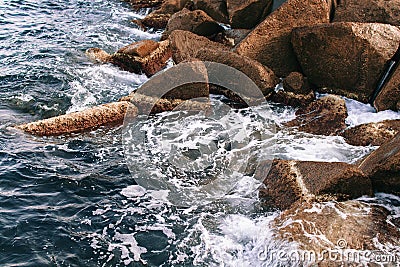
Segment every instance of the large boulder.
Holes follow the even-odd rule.
[[[359,146],[366,146],[371,145],[376,146],[380,146],[389,141],[396,135],[400,132],[400,120],[387,120],[380,122],[363,124],[350,128],[346,129],[341,135],[345,138],[346,142],[352,145]]]
[[[148,55],[159,47],[159,43],[155,41],[151,40],[140,40],[142,41],[135,42],[119,49],[116,53],[128,54],[129,55],[143,57],[148,56]]]
[[[235,49],[237,53],[247,56],[258,61],[272,69],[276,75],[282,77],[287,76],[290,72],[299,70],[299,66],[291,45],[290,38],[292,30],[296,27],[324,23],[329,23],[329,8],[326,0],[289,0],[272,13],[251,32]]]
[[[207,48],[215,50],[219,49],[224,50],[230,49],[228,47],[219,43],[211,41],[205,37],[200,36],[188,31],[176,30],[170,34],[169,38],[172,51],[172,57],[175,63],[179,63],[186,60],[190,60],[194,58],[198,51],[204,48]]]
[[[308,79],[298,72],[291,72],[283,81],[283,90],[279,90],[273,93],[269,100],[274,102],[292,106],[295,107],[304,107],[308,105],[315,100],[315,95],[308,82]]]
[[[226,0],[229,17],[229,21],[232,28],[239,28],[250,29],[256,26],[260,22],[271,12],[273,1],[271,0]]]
[[[398,248],[400,244],[400,236],[399,225],[394,225],[390,211],[379,205],[353,200],[342,202],[310,203],[299,203],[292,208],[280,214],[269,227],[276,230],[275,238],[282,243],[296,244],[296,248],[291,247],[274,252],[277,257],[286,256],[285,266],[375,266],[375,261],[381,258],[375,257],[383,254],[387,256],[391,255],[394,264],[398,250],[392,248]],[[389,264],[384,266],[393,266]]]
[[[372,182],[373,187],[374,191],[390,193],[400,195],[400,134],[397,134],[392,140],[380,146],[377,150],[373,152],[367,157],[359,163],[359,167],[365,174],[369,175]]]
[[[363,102],[368,102],[369,98],[373,92],[386,63],[396,52],[400,39],[400,28],[386,24],[341,22],[339,23],[334,23],[310,26],[298,28],[293,31],[292,38],[292,44],[304,74],[308,77],[309,81],[319,87],[321,92],[326,92],[345,95]]]
[[[398,26],[400,26],[400,0],[346,0],[344,1],[340,1],[336,9],[334,20],[336,22],[367,22],[386,23]]]
[[[264,201],[267,206],[274,207],[284,210],[289,208],[298,201],[336,199],[342,200],[355,198],[372,193],[371,181],[356,166],[340,162],[318,162],[304,161],[282,160],[274,160],[272,163],[268,162],[261,163],[257,168],[255,174],[256,179],[263,179],[264,187],[260,189],[259,196]]]
[[[195,58],[204,61],[216,62],[222,64],[229,66],[237,70],[242,72],[248,76],[258,87],[261,91],[264,96],[267,96],[271,94],[279,80],[271,70],[260,63],[245,56],[240,55],[233,52],[221,50],[202,49],[196,53]],[[257,96],[249,94],[246,94],[247,97],[255,97]],[[244,87],[243,92],[247,92]]]
[[[170,34],[173,30],[182,30],[189,31],[201,36],[212,36],[218,33],[223,31],[223,27],[221,26],[203,11],[199,10],[191,11],[185,8],[184,9],[172,15],[168,22],[166,29],[162,36],[162,39],[166,39]]]
[[[309,133],[320,135],[334,135],[346,128],[345,120],[347,116],[347,108],[343,99],[334,95],[328,95],[317,100],[304,107],[299,108],[295,113],[297,117],[293,120],[286,123],[285,125],[289,127],[298,127],[298,130]]]
[[[227,4],[226,1],[222,0],[195,0],[193,1],[194,5],[194,8],[197,9],[202,10],[215,20],[224,23],[229,23],[227,8]]]
[[[396,110],[400,110],[397,104],[400,100],[400,64],[398,64],[392,75],[379,93],[376,97],[373,103],[373,104],[377,111],[380,111],[389,109]],[[397,53],[400,53],[400,50],[398,50]]]

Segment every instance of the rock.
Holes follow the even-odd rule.
[[[314,101],[315,99],[315,95],[313,91],[311,91],[307,94],[298,94],[284,90],[280,90],[274,93],[267,99],[275,103],[279,103],[287,105],[294,107],[304,107],[308,105]]]
[[[260,164],[256,170],[255,175],[256,179],[264,179],[264,188],[260,189],[259,195],[266,205],[278,208],[284,210],[289,208],[296,202],[300,200],[304,201],[312,199],[329,199],[336,198],[341,200],[350,199],[372,194],[371,182],[356,166],[340,162],[318,162],[304,161],[282,160],[273,160],[272,165],[268,162]]]
[[[283,81],[283,86],[284,90],[288,92],[292,92],[297,94],[301,94],[305,95],[310,93],[312,91],[308,82],[308,79],[298,72],[291,72]]]
[[[301,108],[296,111],[296,118],[293,120],[286,123],[285,125],[289,127],[297,127],[301,131],[313,134],[322,135],[334,135],[346,128],[345,120],[347,116],[347,108],[343,99],[334,95],[328,95],[317,100],[305,107]]]
[[[202,10],[191,11],[187,9],[184,9],[174,14],[173,14],[168,22],[166,29],[161,38],[164,40],[170,35],[172,31],[177,30],[182,30],[189,31],[201,36],[211,36],[223,31],[223,27],[216,22]]]
[[[232,28],[241,28],[250,29],[256,26],[260,22],[271,12],[273,1],[271,0],[228,0],[226,1],[229,17],[229,21]]]
[[[152,8],[160,6],[163,2],[163,0],[124,0],[124,2],[128,2],[134,10],[138,10],[144,8]]]
[[[310,203],[299,203],[292,208],[280,214],[268,228],[276,229],[276,233],[275,238],[284,244],[288,242],[297,245],[295,251],[289,249],[282,252],[292,256],[296,256],[306,255],[306,259],[310,256],[315,256],[308,262],[297,261],[293,264],[286,262],[285,266],[331,266],[375,266],[370,264],[375,259],[373,255],[377,255],[382,254],[396,256],[397,250],[390,251],[394,248],[398,248],[400,244],[400,232],[398,226],[394,225],[391,220],[391,214],[387,209],[379,205],[366,203],[359,201],[351,200],[344,202]],[[309,254],[300,254],[302,251]],[[360,265],[360,261],[366,263]]]
[[[140,59],[141,67],[142,70],[148,77],[153,75],[162,69],[167,65],[167,61],[172,57],[172,51],[170,45],[170,41],[166,40],[164,41],[159,42],[159,47],[152,52],[147,56]]]
[[[346,142],[352,145],[359,146],[366,146],[370,145],[375,146],[380,146],[385,143],[391,140],[394,136],[400,132],[400,120],[386,120],[381,122],[373,123],[362,124],[351,128],[346,129],[341,135],[345,138]]]
[[[137,108],[126,100],[121,102],[115,102],[94,107],[84,110],[38,121],[16,126],[16,128],[20,129],[30,134],[41,136],[52,136],[72,133],[81,132],[94,129],[104,125],[115,125],[122,124],[127,109],[129,108],[131,112],[129,113],[135,116],[137,115]]]
[[[380,146],[377,150],[373,152],[360,163],[359,167],[363,172],[369,176],[372,182],[373,187],[374,191],[380,192],[391,193],[398,195],[400,195],[400,134],[397,134],[393,139],[386,143]]]
[[[197,9],[202,10],[209,15],[213,19],[222,23],[228,24],[229,22],[227,8],[226,1],[222,0],[194,0],[194,8]]]
[[[272,69],[278,77],[282,77],[286,76],[291,72],[299,70],[299,66],[290,41],[292,29],[296,27],[329,22],[329,8],[325,0],[288,0],[272,13],[251,32],[235,49],[237,53],[244,55],[256,60]]]
[[[400,0],[389,0],[391,1],[383,0],[346,0],[340,2],[336,9],[334,20],[336,22],[366,22],[385,23],[400,26]]]
[[[85,53],[88,57],[89,59],[102,63],[107,63],[112,61],[112,55],[99,48],[88,48]]]
[[[171,99],[159,98],[145,95],[133,92],[128,96],[121,98],[121,101],[129,101],[136,106],[137,104],[138,113],[146,115],[159,113],[167,111],[171,111],[175,109],[195,111],[204,111],[210,108],[209,102],[203,101],[193,101],[177,99]]]
[[[260,63],[245,56],[240,55],[233,52],[221,50],[202,49],[196,53],[195,58],[204,61],[216,62],[222,64],[229,66],[237,70],[242,72],[250,78],[259,88],[264,96],[267,96],[271,94],[279,80],[271,70],[264,66]],[[243,93],[248,97],[256,97],[260,94],[252,95],[252,92],[246,91],[244,88]]]
[[[134,56],[143,57],[148,56],[148,55],[159,47],[159,43],[155,41],[151,40],[140,40],[142,41],[135,42],[131,44],[121,48],[115,53],[121,53],[130,55]]]
[[[399,110],[398,106],[397,108],[397,103],[399,103],[400,99],[400,64],[398,64],[397,67],[392,75],[375,99],[373,103],[373,105],[376,109],[377,111],[381,111],[389,109],[395,110]]]
[[[195,34],[188,31],[175,30],[170,34],[169,38],[172,51],[172,57],[175,63],[179,63],[186,60],[190,60],[194,58],[198,51],[204,48],[207,48],[215,50],[225,50],[229,49],[228,47],[219,43],[211,41],[205,37],[199,36]]]
[[[298,28],[293,31],[292,38],[292,43],[303,72],[308,78],[310,82],[320,88],[319,91],[344,95],[366,103],[373,92],[386,63],[396,52],[400,39],[400,29],[394,26],[385,24],[340,22],[341,23],[334,23],[310,26]]]

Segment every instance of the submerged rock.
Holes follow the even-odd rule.
[[[122,124],[126,112],[129,107],[130,111],[130,115],[137,116],[137,108],[132,104],[126,101],[121,102],[115,102],[94,107],[81,111],[67,114],[51,118],[16,126],[16,128],[20,129],[30,134],[41,136],[51,136],[58,135],[81,132],[94,129],[104,125],[117,125]]]
[[[276,207],[283,210],[290,208],[296,202],[300,200],[303,201],[314,199],[338,199],[343,200],[355,198],[372,193],[371,181],[356,166],[340,162],[316,162],[304,161],[282,160],[275,160],[271,163],[269,162],[261,163],[258,167],[254,176],[258,179],[263,179],[264,188],[260,189],[259,195],[264,203],[269,206]],[[270,170],[266,174],[265,170]]]
[[[250,29],[256,26],[260,22],[271,12],[273,1],[271,0],[227,0],[226,3],[229,16],[229,22],[232,28],[241,28]]]
[[[359,167],[365,174],[369,175],[370,179],[371,179],[374,191],[380,192],[391,193],[398,195],[400,195],[400,134],[398,134],[388,142],[380,146],[377,150],[373,152],[367,157],[362,161],[360,162]]]
[[[197,9],[202,10],[215,20],[220,22],[223,23],[229,23],[226,1],[222,0],[195,0],[193,1],[194,5],[194,8]]]
[[[271,94],[274,88],[279,81],[273,72],[268,68],[264,66],[260,63],[245,56],[239,55],[233,52],[221,50],[202,49],[196,53],[195,58],[204,61],[208,61],[215,62],[229,66],[237,70],[242,72],[250,78],[258,87],[261,91],[264,96],[267,96]],[[258,97],[250,94],[252,92],[247,92],[245,87],[243,89],[243,93],[244,91],[247,97]]]
[[[358,23],[344,22],[342,23],[334,23],[310,26],[298,28],[293,31],[292,38],[292,43],[303,72],[308,78],[310,82],[320,88],[319,91],[343,95],[366,103],[374,91],[375,87],[387,61],[395,54],[400,40],[400,28],[386,24],[368,23]]]
[[[289,127],[298,127],[299,130],[305,132],[320,135],[335,135],[342,130],[346,128],[345,120],[347,116],[347,108],[343,99],[334,95],[328,95],[317,100],[311,103],[307,106],[301,108],[296,111],[296,118],[293,120],[286,123],[285,125]]]
[[[389,141],[396,135],[400,132],[400,120],[386,120],[381,122],[373,123],[362,124],[351,128],[346,129],[341,135],[345,138],[346,142],[352,145],[359,146],[366,146],[371,145],[376,146],[380,146]]]
[[[334,20],[336,22],[367,22],[386,23],[398,26],[400,26],[400,0],[346,0],[344,1],[340,1],[336,9]]]
[[[282,251],[287,253],[287,266],[291,262],[297,265],[314,266],[360,266],[360,262],[367,265],[374,261],[374,256],[382,254],[396,256],[397,251],[388,252],[392,248],[398,248],[400,244],[400,229],[390,221],[390,212],[385,208],[379,205],[365,203],[358,201],[352,200],[344,202],[310,203],[299,203],[283,213],[275,219],[270,227],[276,230],[276,238],[282,242],[294,242],[297,246],[296,250]],[[301,255],[306,256],[301,259]]]
[[[201,36],[212,36],[218,33],[223,31],[223,28],[202,10],[198,10],[192,11],[184,8],[184,9],[172,15],[167,24],[166,29],[162,36],[164,40],[170,35],[172,31],[177,30],[183,30],[188,31]]]
[[[206,48],[216,50],[228,50],[228,47],[219,43],[211,41],[205,37],[197,35],[188,31],[176,30],[171,33],[169,37],[172,53],[172,57],[175,63],[179,63],[186,60],[192,60],[201,49]]]
[[[291,31],[296,27],[329,22],[329,8],[326,0],[289,0],[272,13],[262,22],[240,43],[236,46],[236,52],[256,60],[272,69],[279,77],[287,76],[290,72],[299,70],[299,66],[290,41]]]

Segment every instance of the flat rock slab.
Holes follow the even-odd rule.
[[[286,123],[285,125],[289,127],[298,127],[299,131],[320,135],[334,135],[346,128],[345,120],[347,116],[347,108],[343,99],[334,95],[328,95],[317,100],[304,107],[299,108],[295,113],[297,117],[293,120]]]
[[[393,139],[386,143],[380,146],[377,150],[373,152],[359,164],[359,168],[371,179],[374,191],[380,192],[391,193],[398,195],[400,195],[400,134],[397,134]]]
[[[266,205],[279,208],[284,210],[289,208],[298,201],[305,201],[311,199],[337,198],[342,200],[355,198],[372,193],[371,181],[355,166],[350,164],[339,162],[317,162],[305,161],[283,160],[275,160],[271,163],[267,162],[262,163],[257,169],[255,175],[256,179],[263,179],[265,187],[260,190],[260,196]],[[265,173],[267,169],[269,172]]]
[[[383,71],[387,61],[395,54],[400,40],[400,28],[386,24],[370,23],[361,23],[341,22],[310,26],[298,28],[293,31],[292,38],[293,48],[301,65],[302,70],[312,84],[317,85],[319,91],[324,92],[342,95],[367,103],[374,91],[380,76]]]
[[[290,72],[299,70],[299,64],[293,51],[290,39],[292,30],[296,27],[330,22],[329,14],[330,8],[325,0],[288,0],[272,13],[251,32],[243,41],[239,43],[235,49],[237,53],[244,55],[260,62],[273,70],[278,77],[283,77],[289,74]]]

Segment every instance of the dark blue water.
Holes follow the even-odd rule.
[[[226,264],[230,266],[254,266],[261,265],[257,258],[260,246],[272,238],[268,224],[276,213],[267,212],[259,203],[257,196],[258,181],[245,176],[230,195],[206,205],[188,208],[178,207],[163,201],[163,192],[144,190],[136,185],[126,165],[121,138],[121,128],[102,128],[92,132],[58,137],[33,137],[14,130],[13,125],[79,110],[98,104],[114,101],[127,94],[146,81],[146,77],[121,71],[110,65],[99,65],[89,61],[84,54],[89,47],[99,47],[110,52],[139,39],[159,39],[160,33],[155,32],[145,33],[135,27],[130,21],[145,14],[134,13],[125,2],[117,0],[54,0],[41,1],[0,1],[0,266],[205,266]],[[276,157],[298,159],[354,162],[374,148],[357,148],[346,145],[341,138],[297,135],[291,136],[284,132],[277,134],[275,145]],[[278,107],[274,110],[280,121],[293,118],[293,109]],[[370,116],[353,112],[352,119]],[[371,114],[368,109],[362,114]]]

